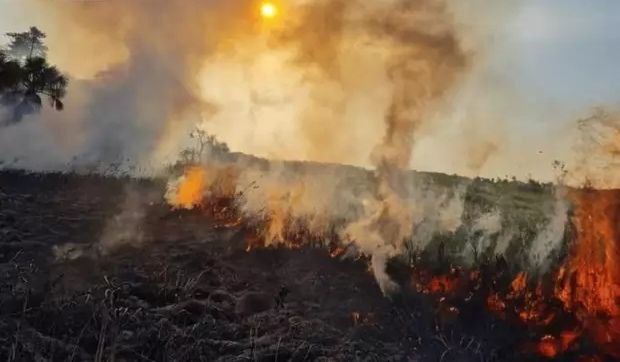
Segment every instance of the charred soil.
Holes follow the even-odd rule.
[[[525,361],[548,360],[545,356],[526,347],[528,343],[539,336],[536,330],[518,325],[488,309],[488,284],[461,288],[475,291],[451,298],[448,292],[457,273],[446,264],[435,272],[446,277],[432,282],[418,272],[420,285],[413,285],[411,267],[395,260],[388,270],[403,287],[400,295],[384,298],[369,269],[367,259],[345,260],[333,257],[328,249],[314,247],[245,249],[247,236],[251,231],[242,223],[221,223],[195,211],[175,211],[163,202],[164,181],[60,174],[31,174],[9,171],[0,173],[0,359],[11,361],[216,361],[290,361],[335,360],[394,361]],[[584,360],[597,351],[586,341],[559,356],[555,360]],[[503,265],[495,259],[491,264],[477,268],[477,272],[496,273]],[[463,283],[474,284],[469,276]],[[435,297],[439,289],[443,296]]]

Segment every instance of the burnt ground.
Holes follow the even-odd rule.
[[[461,303],[459,317],[445,318],[437,312],[437,301],[404,289],[403,295],[388,299],[382,295],[364,260],[338,260],[321,248],[244,250],[244,226],[218,223],[197,213],[172,211],[163,202],[165,182],[59,174],[30,174],[5,170],[0,176],[0,359],[11,361],[309,361],[313,360],[410,361],[508,361],[545,360],[521,348],[529,333],[499,320],[474,301]],[[102,239],[116,248],[100,249]],[[566,354],[562,360],[576,360],[578,356]]]

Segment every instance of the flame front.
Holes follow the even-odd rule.
[[[208,186],[208,180],[206,168],[196,166],[186,168],[183,176],[179,180],[175,188],[172,188],[167,195],[167,200],[173,207],[178,208],[192,209],[201,204]]]
[[[575,217],[576,237],[570,257],[559,273],[556,294],[568,310],[572,311],[581,321],[593,340],[609,353],[620,358],[620,256],[618,250],[620,211],[620,191],[587,191],[573,194],[576,211]]]
[[[550,358],[579,349],[581,339],[591,340],[606,355],[620,357],[620,257],[617,245],[620,235],[617,223],[620,219],[620,190],[612,191],[574,190],[569,194],[574,208],[571,250],[558,270],[538,277],[525,271],[514,274],[507,271],[501,258],[496,259],[496,265],[470,269],[453,265],[440,271],[423,264],[412,266],[410,287],[416,291],[442,300],[436,312],[444,318],[451,318],[459,312],[450,300],[470,300],[473,295],[480,295],[486,302],[487,308],[503,320],[528,328],[536,338],[524,347],[529,351]],[[348,254],[352,244],[352,254],[364,255],[344,232],[347,220],[338,223],[326,212],[326,206],[307,202],[320,195],[309,184],[296,179],[284,181],[266,180],[253,173],[243,174],[233,166],[187,166],[181,177],[169,184],[167,200],[175,208],[195,209],[224,225],[246,224],[247,250],[262,247],[286,247],[294,249],[307,245],[325,247],[332,258]]]

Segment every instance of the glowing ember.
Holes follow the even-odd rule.
[[[559,342],[551,335],[547,335],[542,338],[538,344],[538,350],[539,354],[545,357],[550,358],[554,358],[559,354],[560,350]]]
[[[486,300],[486,304],[488,309],[493,312],[503,317],[506,309],[506,305],[503,299],[496,293],[491,293],[493,294],[489,294]]]
[[[546,335],[540,339],[537,345],[537,352],[541,355],[548,358],[554,358],[560,354],[565,352],[569,350],[580,335],[574,331],[565,331],[561,333],[559,338],[550,335]]]
[[[330,256],[333,258],[339,257],[341,255],[346,251],[346,249],[342,247],[336,247],[330,252]]]
[[[441,294],[449,293],[455,290],[457,286],[458,279],[453,277],[447,276],[440,276],[436,277],[433,277],[427,286],[431,293],[443,293]]]
[[[434,294],[443,295],[454,294],[466,281],[468,275],[462,275],[462,270],[453,266],[447,274],[434,276],[429,274],[428,270],[415,270],[411,276],[411,287],[419,292],[427,294]]]
[[[580,335],[577,331],[573,331],[567,330],[569,331],[563,331],[560,336],[562,350],[568,350],[574,343],[579,337]]]

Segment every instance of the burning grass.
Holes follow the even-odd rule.
[[[0,337],[4,342],[0,355],[15,360],[39,356],[79,360],[113,356],[140,359],[212,360],[219,357],[270,358],[351,358],[362,351],[378,358],[417,356],[423,360],[552,360],[605,361],[617,357],[616,305],[609,299],[615,292],[615,212],[619,200],[616,192],[574,191],[573,230],[566,245],[566,256],[545,273],[530,272],[505,257],[481,251],[475,263],[465,263],[451,251],[448,239],[391,259],[386,272],[402,287],[399,295],[383,298],[369,272],[370,257],[360,254],[351,240],[342,238],[343,220],[334,221],[321,233],[312,219],[299,218],[288,210],[280,215],[278,238],[270,239],[271,213],[249,214],[241,207],[245,191],[221,186],[236,173],[203,183],[202,198],[188,209],[145,201],[142,246],[128,245],[101,257],[91,245],[73,245],[70,255],[60,261],[50,261],[46,249],[69,239],[93,234],[93,224],[79,222],[78,215],[100,219],[103,228],[106,218],[97,213],[118,204],[123,182],[83,178],[72,182],[85,192],[63,191],[67,181],[54,181],[54,177],[4,176],[2,223],[4,238],[1,243],[3,284]],[[258,295],[267,307],[239,315],[235,310],[246,294]],[[274,307],[283,284],[293,292]],[[137,189],[149,194],[162,186],[141,184]],[[45,243],[25,242],[26,236],[46,238]],[[37,229],[42,223],[56,230],[45,234]],[[47,198],[63,201],[44,209]],[[207,244],[201,240],[221,239],[221,243]],[[27,210],[28,214],[16,214],[10,210]]]
[[[518,347],[527,352],[551,359],[564,355],[581,354],[591,342],[604,355],[620,357],[620,283],[617,225],[620,196],[619,192],[584,191],[574,190],[571,195],[575,211],[572,222],[575,226],[572,240],[567,243],[569,254],[550,270],[532,275],[526,271],[510,268],[503,256],[494,256],[485,250],[476,250],[476,264],[461,266],[457,260],[446,259],[443,241],[435,263],[419,262],[410,263],[408,289],[435,299],[437,319],[443,324],[460,317],[462,305],[471,301],[481,301],[486,310],[508,323],[529,331],[529,337]],[[366,256],[356,246],[350,235],[345,234],[346,220],[322,224],[323,228],[313,228],[312,219],[297,218],[287,202],[302,196],[293,194],[283,200],[270,198],[262,217],[247,214],[239,217],[252,225],[246,237],[248,251],[263,247],[283,247],[294,249],[310,246],[326,248],[331,257]],[[357,324],[363,318],[355,311],[351,317]]]
[[[568,260],[562,267],[557,275],[556,295],[563,303],[566,309],[573,313],[580,321],[589,335],[602,349],[620,359],[620,222],[620,191],[600,191],[586,190],[572,195],[576,205],[575,222],[577,232]]]

